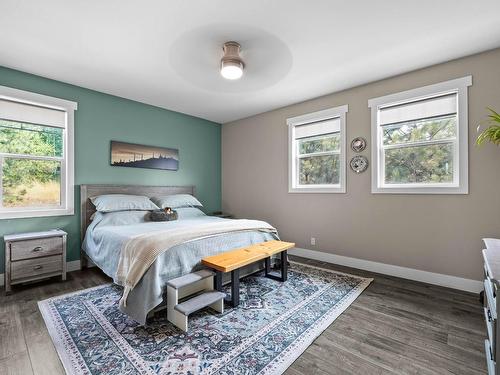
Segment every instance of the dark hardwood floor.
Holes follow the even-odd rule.
[[[481,308],[477,295],[324,263],[293,257],[294,260],[322,267],[374,278],[373,282],[361,295],[293,364],[286,372],[287,375],[312,374],[486,374],[486,368],[483,350],[485,331]],[[5,296],[0,292],[0,374],[40,374],[55,375],[64,373],[37,306],[37,301],[53,296],[95,286],[110,281],[97,268],[69,273],[67,282],[53,280],[16,288],[12,295]]]

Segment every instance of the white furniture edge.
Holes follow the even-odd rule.
[[[346,165],[347,161],[346,136],[346,114],[349,109],[348,104],[339,106],[301,115],[287,119],[288,133],[288,193],[346,193],[347,185],[347,170]],[[303,186],[299,187],[295,187],[294,174],[293,128],[298,125],[306,124],[312,121],[322,121],[334,118],[340,118],[341,126],[341,142],[340,165],[340,177],[338,186],[320,185],[312,185],[308,187]]]
[[[14,242],[35,239],[48,238],[58,236],[66,236],[68,233],[60,229],[51,230],[35,232],[17,233],[4,235],[4,241]]]
[[[66,263],[67,269],[66,267],[66,272],[71,272],[76,271],[81,269],[81,264],[80,260],[76,260],[74,261],[70,261],[66,262]],[[1,273],[0,276],[0,286],[4,286],[4,273]]]
[[[371,110],[371,194],[469,194],[468,165],[468,87],[472,85],[472,75],[462,77],[421,87],[374,98],[368,100],[368,106]],[[458,92],[458,137],[459,147],[456,151],[459,162],[458,179],[458,186],[445,184],[438,186],[431,184],[427,186],[419,186],[413,184],[406,186],[398,185],[393,187],[387,186],[379,186],[380,174],[380,150],[377,146],[379,142],[379,130],[377,120],[379,106],[389,103],[403,102],[410,99],[432,96],[438,93],[445,93],[448,92]]]
[[[483,290],[483,285],[482,281],[469,279],[443,274],[436,273],[415,269],[388,264],[366,260],[338,255],[315,250],[300,248],[294,248],[289,250],[289,254],[311,259],[322,261],[329,263],[336,264],[383,274],[421,282],[450,288],[469,292],[478,293]]]

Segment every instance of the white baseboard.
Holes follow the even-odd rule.
[[[81,265],[80,260],[77,260],[73,261],[69,261],[66,263],[67,267],[67,272],[71,272],[76,271],[81,269]],[[5,282],[4,273],[1,273],[0,276],[0,286],[3,286]]]
[[[294,248],[289,251],[289,254],[326,262],[388,275],[431,284],[476,293],[478,293],[483,290],[483,283],[477,280],[467,279],[449,275],[441,274],[393,265],[338,255],[319,251],[300,248]],[[67,273],[81,269],[81,265],[80,260],[76,260],[67,262]],[[0,274],[0,286],[4,286],[4,273]]]
[[[294,248],[289,251],[289,255],[294,255],[302,257],[355,268],[407,279],[460,290],[469,292],[478,293],[483,290],[483,283],[477,280],[467,279],[449,275],[441,274],[404,267],[382,263],[344,256],[312,250],[300,248]]]

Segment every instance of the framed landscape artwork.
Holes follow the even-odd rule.
[[[145,168],[167,170],[178,170],[179,162],[179,157],[177,149],[159,147],[135,144],[116,141],[111,141],[111,165],[114,166],[126,167]]]

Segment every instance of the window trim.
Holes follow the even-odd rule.
[[[302,115],[287,119],[288,131],[288,193],[346,193],[346,114],[348,111],[348,105],[344,105]],[[339,178],[339,185],[320,184],[307,186],[296,184],[296,161],[299,157],[295,150],[296,146],[294,140],[294,130],[296,126],[303,125],[309,123],[327,120],[339,118],[340,122],[340,148],[339,159],[340,163]]]
[[[64,111],[66,114],[66,119],[63,155],[61,163],[61,207],[55,208],[24,208],[5,210],[0,210],[0,219],[57,216],[70,215],[74,215],[74,112],[79,105],[75,102],[62,99],[3,86],[0,86],[0,99]]]
[[[371,110],[371,138],[372,146],[371,193],[400,194],[468,194],[468,87],[472,85],[472,75],[426,86],[397,93],[379,97],[368,100],[368,106]],[[440,96],[457,92],[457,133],[455,142],[454,159],[454,183],[424,184],[384,184],[383,167],[382,163],[384,162],[381,132],[382,127],[378,123],[379,108]]]

